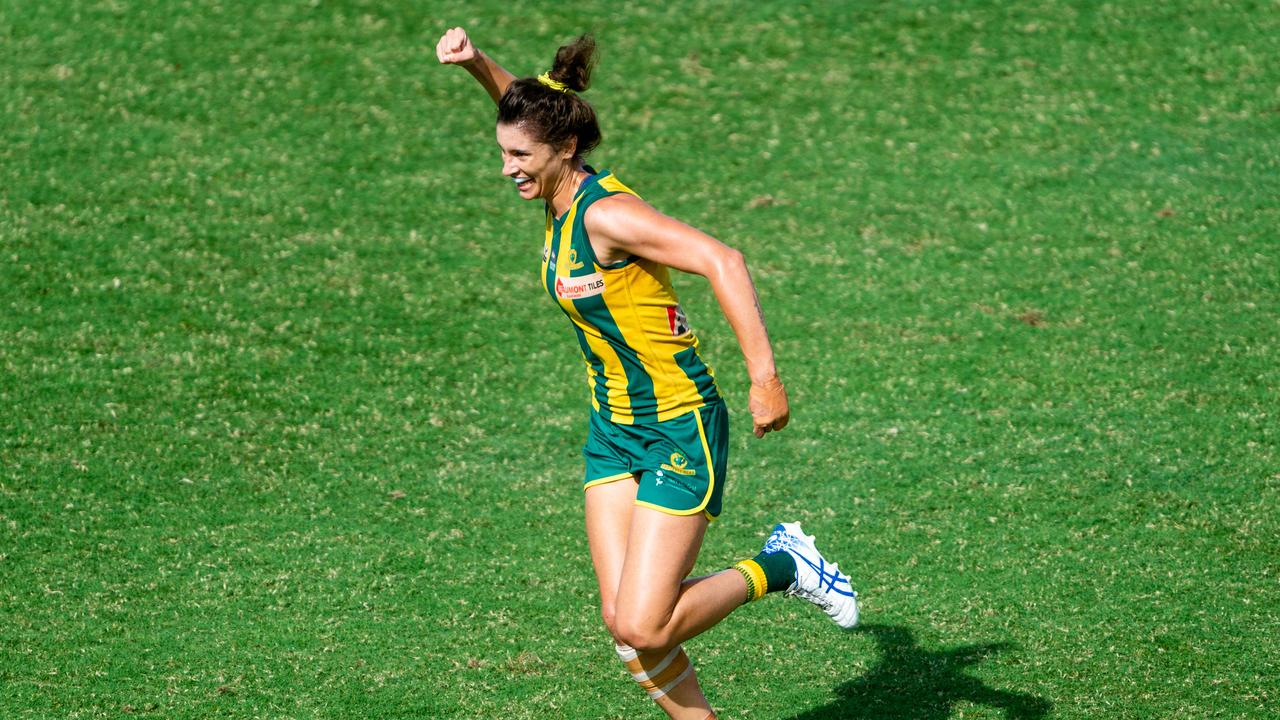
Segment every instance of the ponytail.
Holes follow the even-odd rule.
[[[596,43],[590,35],[583,35],[558,50],[551,70],[537,78],[522,78],[511,83],[498,102],[497,124],[521,125],[539,141],[557,148],[564,147],[571,139],[576,141],[576,155],[583,158],[600,143],[601,135],[595,111],[589,103],[578,94],[589,87],[596,56]]]
[[[594,65],[597,47],[593,37],[585,33],[572,42],[559,48],[556,54],[552,69],[548,74],[552,79],[561,83],[574,92],[582,92],[588,89]]]

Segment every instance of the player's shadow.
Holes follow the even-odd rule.
[[[880,625],[860,626],[858,631],[873,637],[881,656],[878,664],[866,674],[837,688],[839,700],[796,716],[791,720],[859,720],[863,719],[944,720],[950,717],[957,703],[971,703],[1001,710],[1007,720],[1037,720],[1044,717],[1053,706],[1047,700],[1033,695],[996,689],[965,673],[963,669],[1012,646],[1007,643],[993,643],[965,646],[948,650],[930,651],[917,646],[912,630],[903,627]]]

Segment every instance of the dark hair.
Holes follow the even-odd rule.
[[[591,35],[582,35],[572,42],[559,48],[549,78],[567,87],[569,91],[557,90],[532,77],[515,80],[507,88],[498,103],[497,124],[522,125],[539,141],[557,148],[562,147],[571,139],[576,139],[576,155],[584,157],[600,143],[601,134],[594,108],[578,94],[588,88],[595,61],[596,45]]]

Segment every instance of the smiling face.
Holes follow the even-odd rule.
[[[542,199],[550,202],[558,188],[571,174],[575,166],[573,142],[559,150],[537,140],[520,125],[498,124],[496,130],[497,141],[502,155],[502,173],[513,180],[521,197],[527,200]]]

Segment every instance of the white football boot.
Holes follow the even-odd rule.
[[[840,572],[837,564],[826,561],[814,544],[814,537],[805,535],[798,523],[781,523],[775,526],[762,551],[768,553],[785,551],[794,558],[796,566],[796,581],[784,591],[784,595],[803,597],[820,608],[839,626],[846,629],[854,627],[858,621],[857,593],[853,589],[848,577]]]

